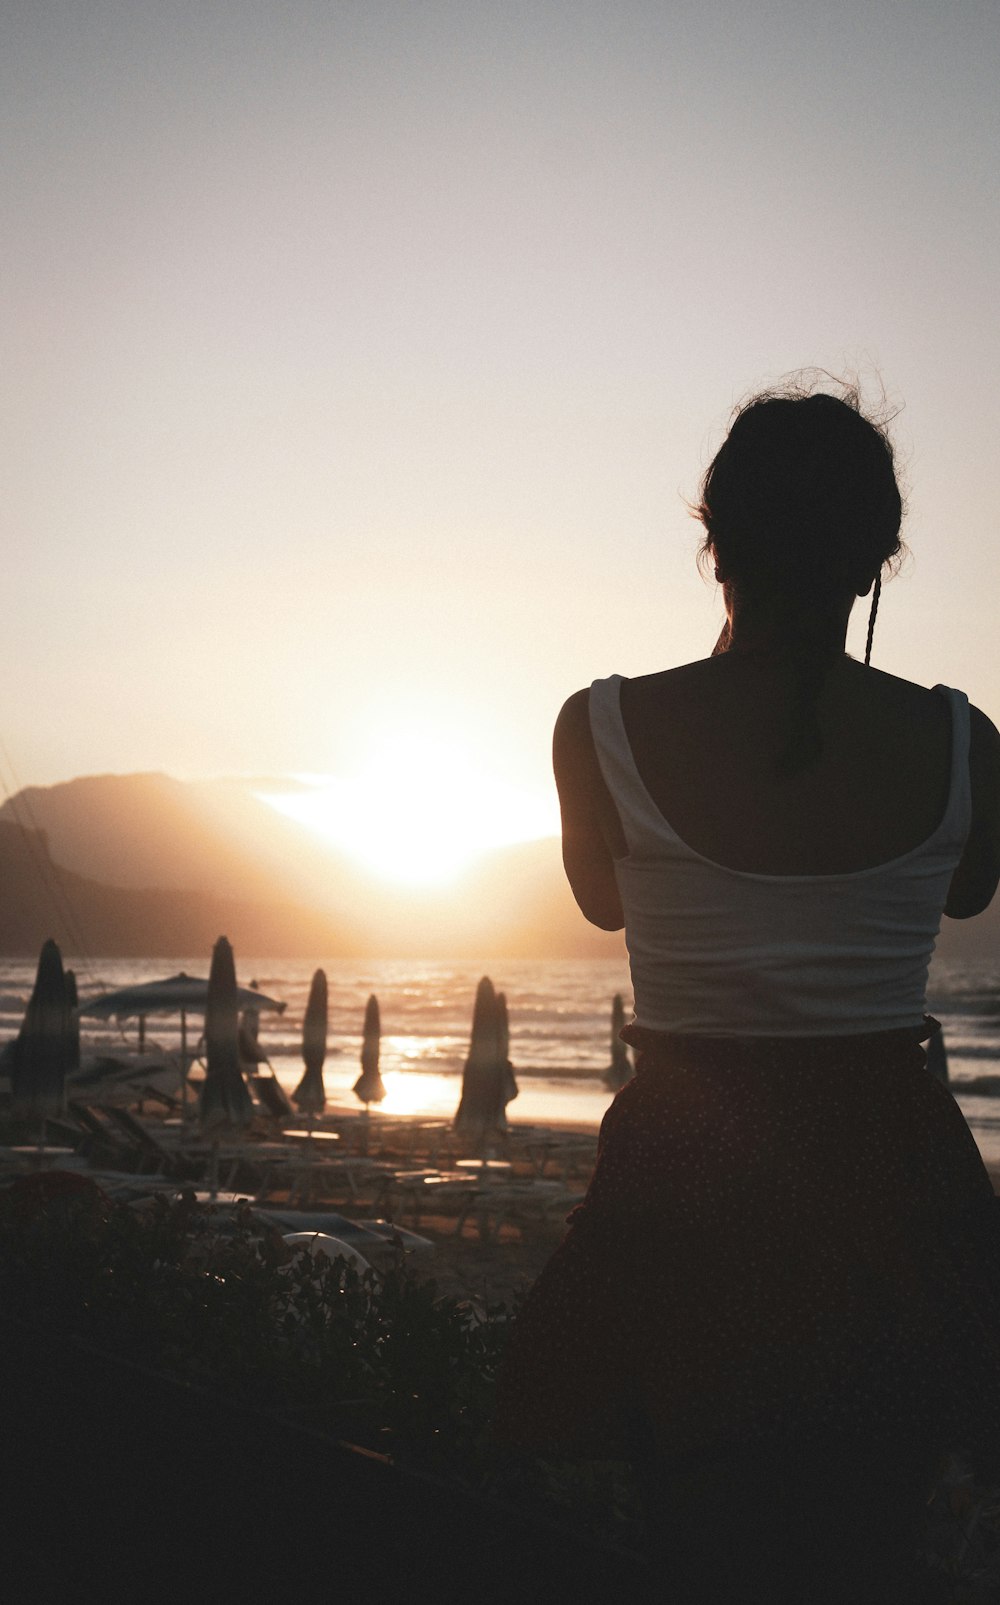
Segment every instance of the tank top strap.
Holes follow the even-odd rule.
[[[945,840],[965,841],[971,825],[971,784],[969,764],[970,746],[970,715],[968,697],[959,690],[939,684],[932,688],[948,700],[951,714],[951,768],[948,800],[944,815],[935,836]]]
[[[676,835],[651,798],[639,774],[625,728],[621,710],[621,688],[624,676],[615,674],[592,682],[589,694],[589,718],[594,745],[603,777],[619,814],[629,853],[638,853],[650,839],[678,841]]]

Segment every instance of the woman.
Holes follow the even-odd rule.
[[[584,915],[602,928],[627,932],[636,1018],[623,1034],[637,1051],[637,1074],[610,1105],[588,1194],[520,1314],[501,1381],[497,1433],[508,1442],[552,1454],[629,1456],[640,1468],[660,1575],[678,1599],[894,1599],[936,1465],[950,1448],[995,1453],[1000,1439],[1000,1258],[991,1184],[957,1106],[924,1065],[926,972],[942,914],[965,919],[986,908],[1000,879],[1000,735],[961,693],[903,681],[868,666],[882,571],[900,554],[901,503],[888,438],[861,414],[855,398],[793,392],[758,397],[739,412],[702,485],[703,550],[722,585],[728,619],[711,658],[631,681],[613,675],[568,699],[553,740],[567,876]],[[846,627],[855,599],[874,592],[865,665],[845,654]]]

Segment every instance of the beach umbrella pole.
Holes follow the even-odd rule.
[[[182,1009],[180,1014],[181,1046],[181,1054],[180,1059],[181,1079],[182,1124],[186,1123],[188,1113],[187,1046],[186,1012]]]

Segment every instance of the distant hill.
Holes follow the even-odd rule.
[[[256,800],[248,788],[236,785],[188,784],[159,773],[83,777],[49,787],[27,787],[0,808],[0,820],[15,819],[46,834],[54,857],[63,865],[109,886],[128,888],[211,888],[221,895],[243,897],[274,893],[274,878],[266,863],[249,856],[242,844],[246,814],[257,810],[274,819],[274,810]],[[234,830],[227,825],[227,811],[239,816]]]
[[[211,928],[208,947],[223,930],[239,949],[259,956],[372,957],[618,957],[623,951],[623,937],[597,931],[580,916],[563,876],[558,842],[551,838],[486,854],[450,885],[416,890],[395,887],[365,872],[254,795],[280,783],[267,780],[184,783],[160,774],[85,777],[48,788],[27,788],[0,809],[7,844],[0,874],[8,861],[20,887],[18,907],[0,911],[0,951],[31,953],[53,928],[52,898],[37,862],[21,843],[17,822],[38,829],[46,843],[47,861],[58,866],[90,953],[180,957],[205,947],[193,934]],[[225,911],[247,936],[239,939],[221,918]]]
[[[85,777],[47,788],[28,788],[0,810],[0,951],[31,954],[54,929],[51,893],[14,820],[37,827],[60,874],[90,954],[181,956],[204,950],[224,931],[242,952],[262,957],[338,957],[461,958],[512,957],[557,958],[623,956],[623,936],[592,928],[578,911],[564,878],[558,840],[550,838],[485,853],[451,884],[417,889],[394,886],[365,871],[300,824],[275,811],[256,793],[292,789],[293,782],[265,779],[185,783],[160,774]],[[955,960],[992,959],[1000,947],[1000,897],[985,914],[971,921],[943,920],[938,956]]]
[[[255,903],[219,895],[211,890],[150,889],[136,890],[105,886],[53,863],[44,834],[24,831],[8,821],[0,821],[0,952],[7,955],[36,955],[47,936],[55,936],[64,953],[108,957],[153,957],[209,953],[217,936],[227,934],[239,951],[261,957],[304,957],[337,950],[338,935],[329,921],[315,911],[288,903]]]

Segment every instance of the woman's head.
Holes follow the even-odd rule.
[[[806,393],[795,389],[756,396],[739,410],[726,439],[704,476],[696,513],[706,529],[703,551],[727,581],[747,596],[767,596],[808,603],[865,591],[884,567],[901,553],[902,502],[895,476],[892,447],[884,431],[861,413],[856,392],[847,391],[842,399],[824,392]]]

